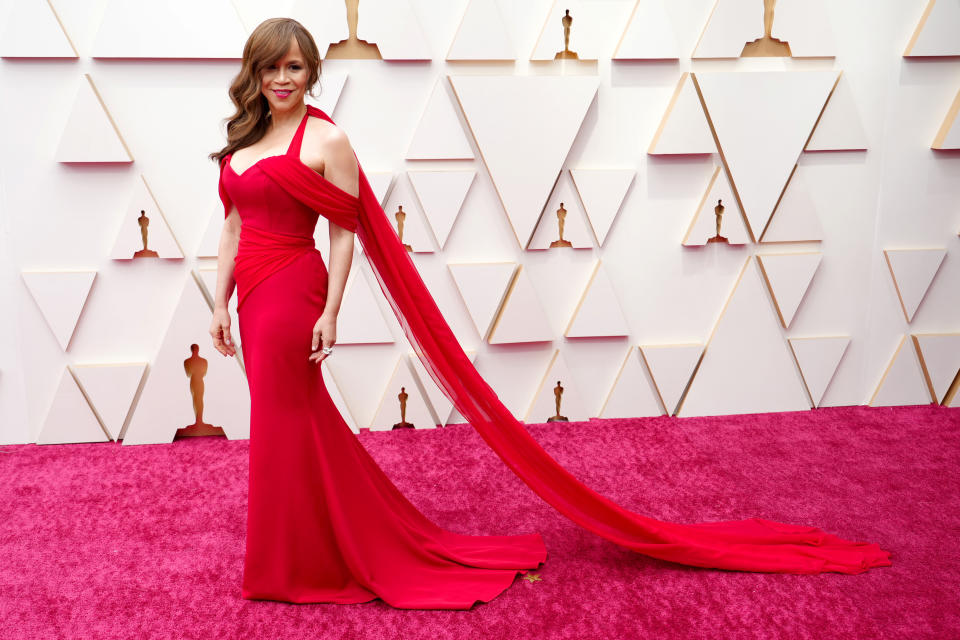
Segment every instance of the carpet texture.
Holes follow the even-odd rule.
[[[402,432],[361,432],[361,442],[413,503],[439,525],[464,534],[542,533],[550,554],[536,582],[519,578],[503,595],[465,611],[396,611],[379,600],[360,605],[297,605],[242,600],[239,594],[245,531],[248,441],[190,437],[170,444],[123,447],[116,443],[0,446],[0,638],[373,638],[726,638],[735,639],[960,638],[960,558],[951,548],[960,538],[960,410],[927,406],[896,408],[843,407],[802,412],[699,418],[649,418],[527,425],[534,437],[571,472],[601,493],[644,515],[682,523],[757,517],[815,526],[848,539],[871,541],[892,552],[892,564],[860,575],[823,574],[815,576],[749,573],[687,567],[642,556],[589,533],[558,514],[511,473],[468,425]]]

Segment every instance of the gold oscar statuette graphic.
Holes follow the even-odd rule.
[[[741,57],[791,57],[792,55],[788,42],[772,37],[772,29],[774,18],[774,7],[777,0],[763,0],[764,12],[764,36],[753,41],[746,43],[741,53]]]
[[[716,220],[716,235],[708,239],[706,243],[728,243],[728,239],[720,234],[723,213],[725,208],[722,204],[722,200],[718,200],[718,204],[714,209]]]
[[[150,221],[146,215],[144,210],[140,210],[140,215],[137,220],[140,228],[143,247],[143,249],[137,251],[133,254],[133,258],[137,258],[158,257],[158,252],[148,249],[148,228]]]
[[[347,39],[329,45],[325,59],[373,59],[382,60],[382,56],[377,45],[357,38],[357,28],[359,16],[359,0],[345,0],[347,21],[349,30],[349,35]]]
[[[560,411],[561,397],[564,390],[559,379],[554,389],[556,415],[547,418],[547,422],[560,421],[568,421],[567,417],[560,415]]]
[[[194,424],[179,428],[174,437],[219,435],[224,437],[225,433],[222,428],[203,422],[204,394],[205,385],[203,379],[208,369],[208,360],[199,355],[199,346],[195,343],[190,346],[191,356],[184,360],[184,369],[189,381],[189,387],[192,398],[193,409],[196,419]]]
[[[412,247],[408,244],[403,243],[403,230],[406,213],[402,209],[402,205],[398,205],[398,210],[394,213],[397,224],[398,237],[406,250],[412,253]]]
[[[565,219],[567,211],[564,207],[563,202],[560,202],[560,207],[556,212],[558,220],[559,235],[559,239],[552,242],[549,246],[550,248],[559,247],[572,247],[571,243],[563,238],[563,234]]]
[[[392,429],[407,428],[414,428],[413,424],[406,421],[405,418],[406,403],[409,395],[405,391],[405,387],[401,387],[401,392],[397,395],[400,405],[401,421],[393,425]]]
[[[579,59],[577,53],[569,49],[569,43],[572,23],[573,19],[570,15],[569,9],[565,9],[565,14],[561,19],[564,36],[564,50],[555,54],[555,60],[562,59]]]

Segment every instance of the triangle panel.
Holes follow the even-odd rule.
[[[641,363],[642,357],[634,346],[630,346],[615,380],[599,412],[599,418],[627,418],[663,415],[663,411],[654,386],[645,368]]]
[[[804,252],[802,253],[767,254],[757,254],[758,264],[771,293],[780,321],[784,328],[788,328],[820,264],[822,257],[821,252]]]
[[[60,381],[36,442],[38,444],[56,444],[102,442],[108,442],[109,438],[104,431],[68,368],[64,368]]]
[[[82,310],[86,301],[97,273],[96,271],[23,271],[22,276],[26,285],[47,323],[63,350],[67,350]]]
[[[829,385],[850,342],[850,336],[838,336],[834,337],[790,338],[789,343],[815,407],[819,407],[825,392]]]
[[[906,406],[930,404],[932,399],[922,373],[917,354],[911,341],[907,340],[907,336],[902,336],[892,356],[870,401],[870,406]]]
[[[592,104],[599,88],[599,78],[595,76],[560,76],[552,75],[530,76],[472,76],[450,76],[454,89],[495,187],[516,235],[520,246],[525,247],[535,227],[589,108]],[[511,96],[510,100],[501,99],[505,95]]]

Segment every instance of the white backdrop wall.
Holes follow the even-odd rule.
[[[553,3],[549,0],[498,1],[517,59],[510,62],[449,62],[445,59],[468,0],[410,0],[432,59],[402,62],[324,60],[322,83],[336,89],[335,77],[348,77],[330,116],[347,132],[366,172],[393,172],[395,190],[410,169],[478,171],[444,249],[413,258],[462,345],[476,352],[477,367],[517,418],[524,419],[557,348],[572,373],[563,384],[580,395],[586,417],[598,416],[630,347],[706,342],[724,332],[737,357],[719,360],[708,352],[679,415],[734,413],[811,407],[795,363],[785,370],[780,359],[790,337],[848,336],[852,338],[819,406],[869,404],[900,341],[911,333],[960,333],[960,152],[932,152],[930,145],[960,86],[960,58],[903,58],[903,53],[928,0],[875,3],[864,0],[823,3],[835,43],[836,58],[710,60],[690,59],[715,0],[688,0],[665,3],[680,53],[676,61],[611,61],[635,0],[583,2],[604,17],[597,63],[530,62],[529,58]],[[52,4],[79,55],[75,58],[1,58],[0,71],[0,443],[37,442],[67,365],[154,361],[191,270],[215,265],[215,260],[195,256],[211,215],[223,217],[217,195],[217,168],[205,156],[223,144],[222,119],[232,111],[225,91],[239,64],[237,59],[95,58],[99,30],[117,6],[107,0],[52,0]],[[647,151],[683,72],[766,70],[842,70],[856,103],[868,143],[868,150],[802,154],[799,161],[824,230],[822,242],[686,248],[681,241],[717,162],[717,155],[648,156]],[[568,169],[635,169],[636,175],[605,243],[592,249],[528,251],[521,248],[446,75],[595,75],[600,85],[562,166]],[[554,334],[551,341],[489,345],[478,333],[446,265],[498,261],[520,262],[537,291]],[[341,345],[330,362],[344,401],[358,427],[370,427],[387,388],[397,357],[409,350],[373,279],[369,279],[395,339],[393,344]],[[64,164],[54,158],[77,94],[90,73],[135,162]],[[186,256],[181,260],[112,260],[110,251],[141,174],[145,176]],[[23,270],[96,270],[97,274],[68,349],[61,348],[20,275]],[[753,254],[821,251],[822,261],[789,329],[779,326],[770,296],[748,298],[749,279],[760,277]],[[459,115],[476,160],[405,160],[407,149],[438,78]],[[609,274],[630,332],[624,337],[564,338],[564,332],[598,257]],[[911,323],[905,320],[883,254],[884,249],[945,248],[945,257]],[[252,26],[270,15],[297,15],[297,2],[206,2],[192,4],[234,10],[223,19],[242,25],[235,56]],[[778,389],[801,390],[803,407],[758,387],[727,403],[713,378],[754,380],[759,372]],[[771,346],[746,323],[728,328],[717,325],[741,273],[742,304],[779,344]],[[875,403],[929,403],[915,362]],[[22,0],[0,2],[0,25],[8,26]],[[150,29],[131,13],[127,26],[132,33]],[[370,273],[360,253],[353,268]]]

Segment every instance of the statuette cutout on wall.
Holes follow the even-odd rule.
[[[579,59],[577,53],[569,49],[569,43],[573,19],[568,8],[566,9],[564,15],[561,19],[564,42],[564,50],[556,53],[554,57],[555,60],[564,59]]]
[[[413,251],[412,246],[403,242],[403,237],[404,223],[406,216],[406,212],[403,212],[402,205],[398,205],[398,209],[394,215],[397,222],[397,227],[398,237],[406,250],[409,252]]]
[[[560,202],[560,207],[556,211],[558,226],[558,240],[552,241],[549,246],[550,248],[561,247],[571,247],[572,245],[569,241],[564,239],[563,236],[564,227],[567,211],[564,206],[564,202]]]
[[[402,386],[400,392],[397,397],[399,402],[401,419],[400,417],[400,422],[393,424],[392,429],[408,428],[414,428],[414,424],[406,421],[406,406],[409,395],[405,392],[405,387]]]
[[[189,385],[195,422],[192,424],[178,429],[174,437],[203,436],[212,435],[225,436],[223,429],[203,421],[204,401],[204,379],[208,370],[208,363],[207,359],[199,355],[199,345],[195,343],[190,346],[191,356],[183,361],[184,370],[189,380]]]
[[[772,30],[774,18],[774,8],[777,0],[763,0],[764,12],[764,36],[753,41],[746,43],[741,53],[741,57],[791,57],[791,52],[789,44],[772,36]]]
[[[325,59],[371,59],[382,60],[383,58],[377,45],[358,38],[357,33],[359,18],[359,0],[344,0],[346,7],[346,11],[349,34],[348,38],[329,45]]]
[[[561,421],[568,421],[568,418],[560,414],[560,408],[562,396],[564,389],[561,384],[560,380],[558,380],[556,385],[553,390],[555,398],[555,405],[556,411],[555,415],[548,417],[546,422]]]
[[[148,247],[148,227],[150,223],[150,218],[146,216],[145,211],[141,209],[140,211],[140,215],[137,220],[140,230],[143,248],[137,251],[133,254],[133,258],[144,258],[148,257],[155,258],[159,257],[156,251],[150,250]]]
[[[707,243],[729,243],[727,238],[722,236],[721,233],[722,219],[725,208],[722,203],[722,199],[718,199],[717,204],[714,208],[716,227],[716,234],[707,240]]]

